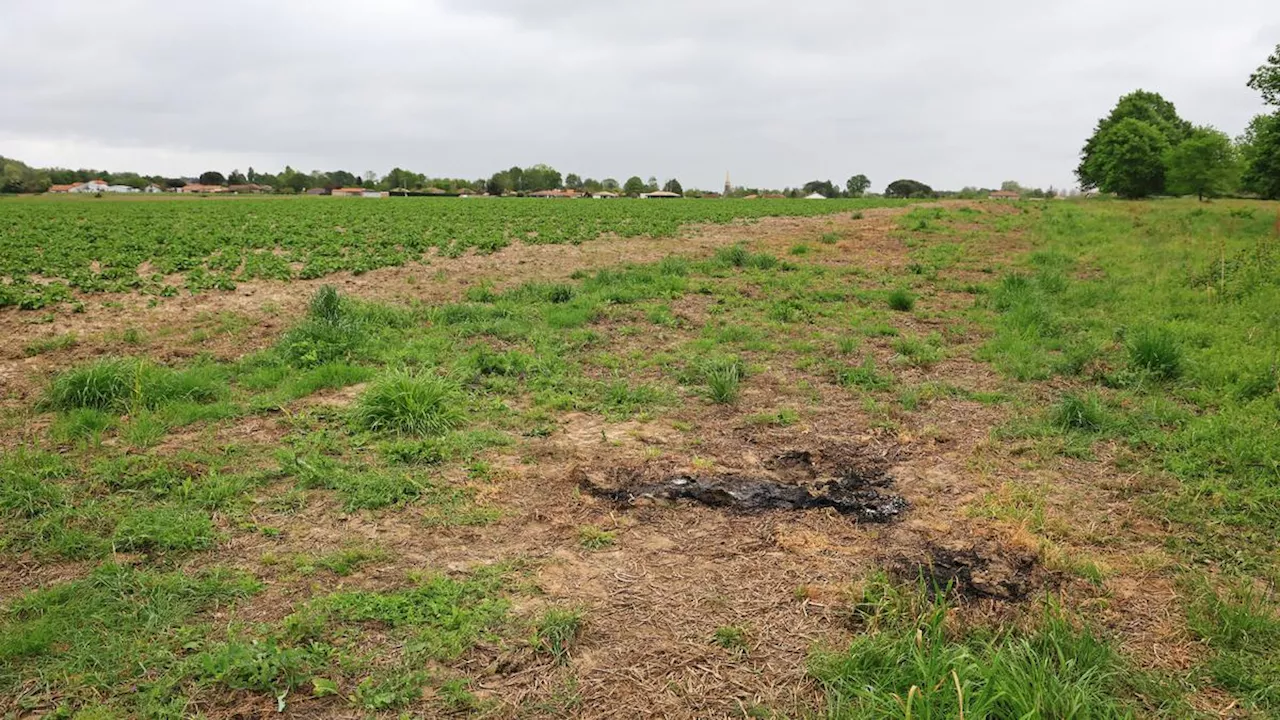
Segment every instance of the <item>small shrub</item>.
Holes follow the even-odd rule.
[[[832,245],[837,243],[840,238],[839,234],[834,232],[828,232],[823,234],[819,238],[819,242],[826,245]]]
[[[808,245],[802,243],[798,243],[790,248],[789,252],[791,255],[798,256],[809,254],[810,249]]]
[[[890,292],[887,298],[887,302],[890,308],[897,311],[907,312],[913,310],[916,300],[915,295],[905,288],[899,288]]]
[[[221,644],[196,656],[193,661],[199,677],[219,683],[230,689],[277,693],[296,688],[308,679],[314,661],[305,649],[282,647],[276,639],[269,638],[263,641],[249,641],[237,640]]]
[[[890,388],[893,384],[892,376],[880,374],[877,370],[875,358],[869,354],[860,366],[854,367],[838,367],[835,373],[837,383],[846,387],[857,387],[868,390],[880,390]]]
[[[614,532],[604,530],[596,526],[582,526],[578,530],[579,543],[585,548],[589,550],[599,550],[614,544],[616,537]]]
[[[359,423],[368,429],[405,435],[438,436],[461,425],[464,420],[462,395],[453,383],[438,376],[397,371],[374,381],[359,399],[356,414]]]
[[[860,220],[864,218],[864,213],[860,210],[852,213],[850,217],[854,220]]]
[[[1131,365],[1147,371],[1162,379],[1174,379],[1181,374],[1183,358],[1181,345],[1170,331],[1164,328],[1144,328],[1132,334],[1127,344]]]
[[[844,336],[836,340],[836,347],[838,352],[843,355],[851,354],[857,350],[861,344],[860,338],[855,336]]]

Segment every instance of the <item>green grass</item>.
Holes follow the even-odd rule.
[[[566,662],[573,645],[583,631],[585,624],[583,613],[578,610],[553,608],[544,612],[536,621],[534,627],[535,646],[538,650],[551,656],[559,662]]]
[[[912,292],[904,288],[898,288],[889,292],[886,298],[886,302],[891,309],[902,312],[909,312],[915,307],[916,297]]]
[[[872,584],[855,607],[855,620],[862,629],[846,649],[816,652],[810,669],[825,691],[828,718],[1012,718],[1053,717],[1130,718],[1135,710],[1124,664],[1109,644],[1050,609],[1031,630],[997,630],[958,635],[948,628],[946,603],[911,589]]]
[[[737,653],[745,653],[749,645],[748,633],[745,627],[734,625],[718,627],[713,634],[712,639],[714,643],[727,650]]]
[[[155,409],[164,405],[180,402],[210,403],[226,397],[225,370],[215,365],[198,365],[182,370],[173,370],[146,360],[109,358],[68,370],[55,377],[45,395],[44,406],[57,410],[75,410],[84,409],[117,412],[126,412],[133,409]]]
[[[616,533],[604,530],[596,526],[591,525],[578,528],[578,540],[580,545],[584,548],[590,550],[599,550],[613,545],[616,540]]]
[[[838,384],[845,387],[854,387],[866,390],[884,390],[892,387],[895,381],[892,375],[879,372],[874,356],[868,354],[859,366],[851,366],[839,365],[834,368],[835,379]]]
[[[460,426],[465,420],[464,399],[459,389],[447,379],[431,374],[395,371],[374,380],[360,397],[356,409],[355,417],[362,426],[370,430],[403,435],[432,437],[441,435]]]
[[[713,402],[724,404],[731,404],[737,401],[740,391],[740,385],[746,374],[745,365],[739,357],[730,358],[715,358],[704,362],[702,370],[707,386],[707,394]]]

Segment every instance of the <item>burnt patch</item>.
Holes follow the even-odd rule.
[[[712,476],[673,474],[655,479],[646,477],[644,472],[619,469],[603,473],[579,471],[577,481],[584,492],[624,505],[641,503],[646,500],[691,501],[709,506],[743,512],[829,508],[863,522],[888,523],[906,511],[909,505],[902,496],[885,491],[893,483],[883,466],[844,466],[823,472],[808,451],[789,451],[772,458],[760,474],[731,474]]]
[[[980,542],[969,544],[945,546],[929,545],[920,556],[900,559],[890,564],[895,575],[906,581],[924,581],[935,591],[951,593],[968,599],[990,599],[1011,602],[1022,601],[1037,587],[1042,584],[1042,569],[1035,554],[1029,550],[1008,548],[992,542]]]

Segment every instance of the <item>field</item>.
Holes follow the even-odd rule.
[[[521,717],[985,718],[1272,717],[1280,714],[1280,204],[1242,201],[849,202],[608,202],[62,198],[0,201],[4,349],[0,350],[0,708],[9,717]]]

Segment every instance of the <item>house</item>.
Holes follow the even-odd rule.
[[[390,193],[376,190],[377,189],[365,189],[361,195],[361,197],[370,198],[377,198],[388,197]]]
[[[809,200],[823,200],[827,199],[827,197],[817,192],[806,195],[804,199]]]
[[[365,189],[361,187],[344,187],[340,188],[333,188],[330,193],[334,197],[359,197],[363,196]]]
[[[100,179],[96,179],[78,184],[70,188],[67,192],[74,193],[92,193],[107,192],[110,186],[104,181]]]
[[[272,188],[270,186],[253,183],[247,183],[245,184],[236,184],[227,186],[227,191],[236,194],[249,194],[266,193],[271,192]]]
[[[548,190],[542,190],[528,193],[526,196],[536,198],[575,198],[581,196],[578,192],[572,189],[550,189]]]
[[[682,194],[666,191],[657,191],[653,192],[640,194],[640,199],[674,199],[681,198]]]
[[[305,191],[305,194],[310,195],[317,196],[330,195],[331,191],[327,188],[312,188]]]
[[[219,185],[209,185],[198,183],[189,183],[176,190],[180,193],[203,193],[207,194],[216,193],[222,193],[227,191],[226,187]]]
[[[142,192],[149,193],[161,193],[165,190],[159,186],[153,183],[148,185]]]
[[[141,191],[133,186],[119,184],[107,185],[106,192],[125,194],[128,193],[137,193]]]
[[[600,191],[590,194],[595,199],[615,199],[620,196],[616,193],[608,191]]]
[[[1009,191],[1002,190],[998,191],[994,191],[989,194],[989,199],[998,200],[1019,200],[1021,196],[1019,192],[1015,191]]]
[[[51,185],[46,192],[53,193],[59,193],[63,194],[71,192],[75,188],[83,183],[78,183],[62,184]]]

